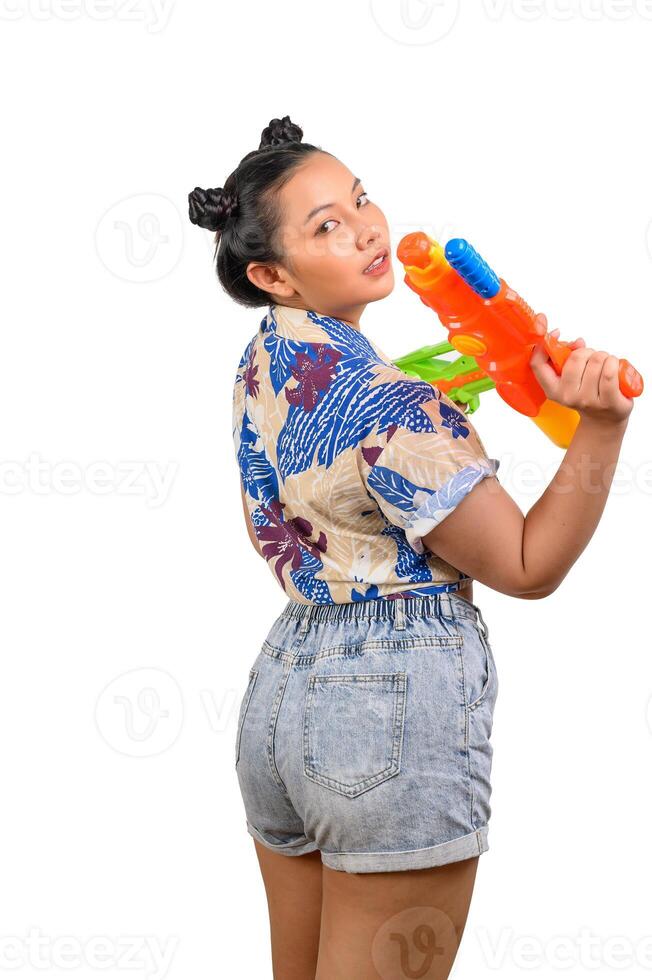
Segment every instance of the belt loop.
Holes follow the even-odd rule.
[[[406,622],[405,617],[405,604],[403,596],[399,595],[394,602],[394,625],[396,629],[405,629]]]
[[[446,621],[449,620],[455,627],[455,610],[449,593],[439,593],[434,596],[437,602],[436,611],[440,621],[444,626],[449,635],[455,635],[455,632],[451,633]]]
[[[477,606],[475,606],[480,621],[482,625],[482,628],[485,640],[488,640],[489,632],[488,628],[483,618],[480,608]]]
[[[300,630],[300,634],[304,634],[309,630],[312,610],[314,608],[312,604],[307,607],[305,615],[302,610],[302,618]]]

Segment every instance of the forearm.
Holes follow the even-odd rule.
[[[533,584],[531,592],[534,597],[551,592],[559,585],[591,539],[604,510],[627,425],[627,420],[621,423],[599,423],[582,416],[570,445],[555,476],[541,497],[528,512],[524,520],[522,554],[525,581]]]

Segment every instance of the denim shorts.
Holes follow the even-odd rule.
[[[492,749],[490,740],[498,680],[487,629],[479,607],[455,594],[365,600],[346,604],[311,605],[290,601],[272,626],[252,666],[240,706],[236,732],[235,765],[250,835],[280,855],[301,855],[319,849],[325,866],[347,872],[376,872],[426,868],[469,858],[488,850]]]

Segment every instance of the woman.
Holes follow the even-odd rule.
[[[601,516],[633,402],[618,391],[617,358],[587,348],[579,338],[559,378],[538,349],[531,365],[548,398],[578,410],[582,418],[559,471],[526,517],[496,479],[499,461],[489,458],[470,420],[436,387],[406,375],[361,331],[360,318],[367,304],[385,298],[394,287],[388,224],[382,211],[343,162],[302,139],[302,130],[287,117],[270,121],[257,150],[246,155],[222,187],[189,194],[190,219],[216,233],[217,274],[226,292],[240,305],[268,308],[239,362],[233,394],[233,427],[248,534],[289,599],[252,664],[238,719],[235,760],[249,831],[254,840],[269,903],[274,977],[292,980],[412,976],[447,978],[464,929],[480,854],[487,850],[492,749],[490,739],[499,682],[486,626],[472,595],[472,579],[515,598],[542,598],[556,589],[586,546]],[[593,479],[582,479],[582,460],[590,459]]]

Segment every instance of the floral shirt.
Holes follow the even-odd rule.
[[[364,334],[343,321],[307,310],[272,303],[239,361],[234,385],[232,431],[245,499],[263,558],[289,599],[310,604],[340,603],[457,591],[472,579],[428,550],[421,538],[444,519],[482,478],[495,475],[500,461],[488,458],[480,438],[465,414],[432,384],[406,375]]]

